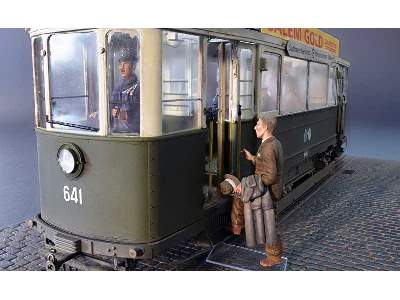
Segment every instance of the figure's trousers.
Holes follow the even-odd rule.
[[[244,203],[244,215],[245,223],[246,243],[247,247],[254,247],[258,244],[265,244],[267,245],[276,244],[279,240],[277,232],[273,201],[268,191],[264,196],[257,198],[251,202]]]
[[[234,195],[233,198],[231,213],[231,220],[232,226],[238,226],[242,227],[245,225],[244,216],[244,207],[243,203],[240,198],[236,195]]]

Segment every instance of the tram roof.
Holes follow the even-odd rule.
[[[194,33],[224,39],[239,40],[244,42],[264,44],[279,49],[286,49],[288,42],[295,40],[286,38],[278,34],[274,34],[268,29],[254,30],[256,29],[227,28],[166,28],[168,29],[180,32],[190,33]],[[48,28],[40,29],[35,28],[28,30],[31,37],[39,35],[60,32],[67,32],[94,29],[92,28],[75,28],[77,29],[66,28],[60,29]],[[340,64],[349,67],[351,63],[335,55],[335,61]],[[318,49],[317,47],[309,46],[311,48],[328,52],[323,49]],[[319,30],[318,31],[324,34],[329,36],[329,35]],[[302,31],[307,29],[298,29]]]

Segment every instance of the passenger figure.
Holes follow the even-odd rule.
[[[276,125],[276,116],[272,113],[264,113],[259,118],[255,129],[257,138],[261,139],[262,141],[256,155],[252,155],[248,150],[244,149],[245,158],[250,161],[255,165],[255,174],[242,178],[241,182],[230,177],[226,177],[225,181],[221,185],[221,192],[226,195],[229,191],[228,184],[232,187],[229,188],[245,203],[244,214],[246,234],[246,242],[249,247],[255,246],[255,242],[248,242],[253,240],[254,230],[254,224],[256,228],[256,238],[258,243],[265,243],[266,258],[260,261],[261,266],[268,267],[281,263],[283,250],[282,244],[277,232],[275,217],[274,202],[278,201],[281,197],[283,188],[283,179],[282,175],[283,167],[283,152],[281,142],[272,135]],[[255,224],[253,222],[253,215],[254,216]]]
[[[230,214],[231,224],[228,230],[235,235],[240,235],[242,230],[245,226],[244,213],[244,205],[241,200],[240,195],[233,193],[234,189],[240,184],[240,180],[234,176],[227,173],[224,177],[225,180],[220,183],[220,187],[221,193],[225,195],[229,195],[233,196],[232,205]]]

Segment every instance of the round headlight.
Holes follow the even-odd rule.
[[[74,178],[79,176],[82,172],[85,161],[83,154],[79,147],[73,144],[69,143],[67,144],[63,144],[59,149],[57,155],[57,162],[64,174],[68,177]]]
[[[58,161],[58,162],[61,168],[65,173],[69,174],[73,172],[75,168],[76,164],[76,162],[72,153],[67,149],[63,149],[59,152]]]

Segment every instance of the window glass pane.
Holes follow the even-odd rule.
[[[280,105],[280,110],[282,114],[298,112],[306,110],[307,84],[307,62],[302,60],[296,59],[289,57],[284,57],[282,69],[282,95]]]
[[[200,128],[201,124],[201,103],[199,85],[200,76],[199,71],[199,62],[200,56],[199,37],[190,35],[172,32],[164,31],[162,35],[162,102],[163,124],[163,133],[169,133],[189,129]]]
[[[108,35],[107,67],[109,111],[109,124],[111,133],[140,134],[140,102],[139,53],[139,38],[136,33],[118,32],[113,32]]]
[[[97,73],[98,63],[98,58],[96,34],[92,32],[87,33],[75,33],[59,34],[51,36],[49,41],[50,81],[51,112],[52,116],[52,121],[68,123],[71,125],[80,125],[89,126],[95,129],[99,129],[99,122],[97,117],[91,117],[91,112],[98,112],[98,77]],[[54,127],[66,129],[78,129],[74,127],[58,125],[54,125]]]
[[[329,80],[328,99],[328,105],[336,105],[337,92],[336,91],[336,70],[334,67],[330,67],[329,70]]]
[[[344,83],[344,92],[343,92],[345,96],[347,96],[348,90],[348,69],[347,67],[343,67],[344,80],[343,85]]]
[[[324,107],[327,105],[328,83],[328,65],[310,62],[309,79],[309,98],[308,109],[315,109]]]
[[[226,89],[225,94],[226,92],[225,112],[225,116],[226,120],[229,120],[230,118],[229,114],[232,100],[231,98],[232,84],[232,44],[226,44],[225,47],[225,51],[226,71],[225,73],[226,77]]]
[[[219,101],[219,81],[220,73],[219,66],[218,49],[219,43],[209,43],[207,51],[207,107],[217,109]]]
[[[240,101],[242,112],[242,119],[248,119],[253,117],[253,59],[252,61],[253,54],[253,50],[249,49],[240,49],[239,56],[239,68],[240,72],[239,77],[239,93]]]
[[[33,45],[34,51],[34,55],[35,79],[34,77],[35,83],[35,98],[37,107],[38,117],[38,122],[37,126],[44,128],[46,127],[45,95],[44,78],[44,60],[41,54],[41,50],[43,50],[43,44],[42,39],[43,38],[39,37],[34,39]]]
[[[260,104],[259,108],[261,112],[273,111],[278,109],[278,89],[279,67],[279,55],[272,54],[268,53],[263,53],[261,57],[261,61],[263,65],[261,71],[260,97]]]

